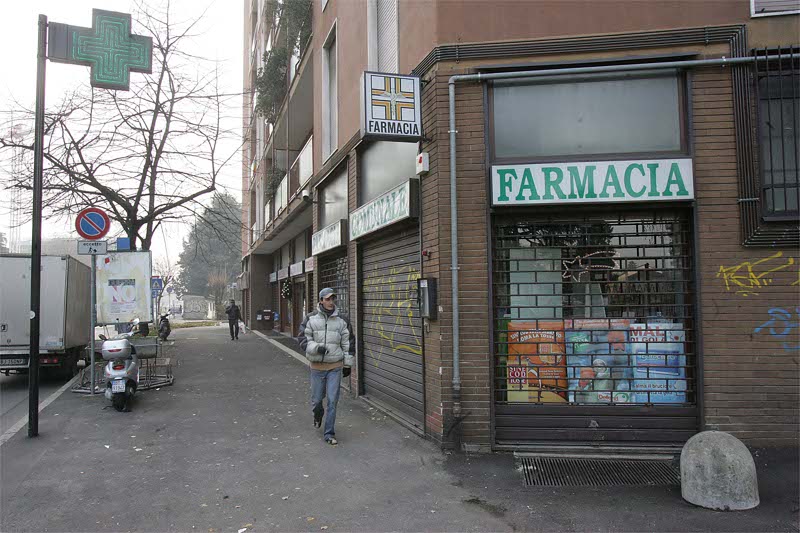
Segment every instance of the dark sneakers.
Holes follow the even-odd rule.
[[[324,409],[320,403],[315,406],[313,410],[314,418],[314,427],[317,428],[321,427],[324,414]]]
[[[336,440],[335,436],[330,436],[332,437],[327,437],[325,440],[326,443],[330,445],[336,446],[338,443],[337,438]]]

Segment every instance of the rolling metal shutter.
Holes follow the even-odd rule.
[[[695,316],[695,272],[691,224],[688,210],[658,209],[649,213],[596,211],[562,217],[498,216],[494,219],[493,268],[494,332],[494,424],[496,445],[542,444],[553,442],[671,445],[683,443],[698,430],[697,330]]]
[[[783,13],[790,13],[800,11],[800,0],[753,0],[753,15],[759,15]]]
[[[337,299],[336,303],[337,307],[349,317],[349,274],[347,253],[346,249],[318,258],[318,264],[319,288],[331,287],[337,295]],[[317,309],[318,299],[318,294],[314,294],[314,303],[312,310]]]
[[[417,281],[420,276],[419,234],[416,228],[408,231],[396,232],[373,243],[366,243],[362,249],[362,321],[361,330],[364,392],[368,397],[384,404],[420,428],[424,428],[424,390],[422,322],[419,310],[417,292]]]

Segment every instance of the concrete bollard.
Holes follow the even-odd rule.
[[[728,433],[717,431],[706,431],[693,436],[683,447],[680,459],[682,497],[688,502],[698,506],[722,511],[752,509],[760,504],[756,469],[753,459],[749,451],[743,443]]]

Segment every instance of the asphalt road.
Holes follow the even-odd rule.
[[[12,374],[8,376],[0,375],[0,435],[4,434],[12,426],[24,417],[27,421],[29,411],[28,393],[29,387],[28,374]],[[43,402],[69,380],[42,375],[39,384],[39,401]]]

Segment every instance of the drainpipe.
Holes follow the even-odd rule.
[[[461,82],[480,82],[484,80],[511,80],[550,76],[572,75],[576,74],[651,70],[751,64],[757,61],[766,61],[767,57],[759,56],[757,57],[743,57],[677,61],[654,63],[640,63],[624,65],[613,65],[525,71],[468,74],[451,76],[448,81],[449,99],[449,132],[451,223],[451,263],[453,330],[453,376],[452,381],[454,426],[458,423],[461,417],[460,340],[459,336],[460,320],[458,290],[458,244],[457,221],[458,216],[457,199],[456,170],[457,166],[455,108],[455,84]]]
[[[455,83],[465,76],[454,76],[449,79],[449,130],[450,176],[451,224],[451,280],[452,302],[453,372],[452,382],[453,394],[453,423],[456,424],[461,415],[461,390],[460,367],[460,320],[458,292],[458,241],[457,222],[458,218],[456,176],[456,139],[457,131],[455,127]],[[480,80],[480,74],[477,74],[477,79]]]

